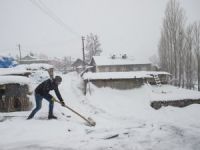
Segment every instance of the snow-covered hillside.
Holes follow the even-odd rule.
[[[47,150],[51,149],[60,150],[139,150],[169,150],[173,149],[180,150],[198,150],[200,146],[200,105],[191,105],[185,108],[167,107],[155,110],[150,106],[150,101],[160,97],[167,97],[173,95],[176,99],[176,94],[182,97],[186,96],[192,96],[194,93],[193,91],[183,90],[170,86],[163,86],[159,88],[145,85],[138,89],[126,90],[116,90],[108,88],[96,88],[91,83],[88,87],[88,91],[85,97],[81,91],[82,87],[81,80],[76,73],[70,73],[66,75],[60,75],[63,77],[63,81],[59,88],[66,104],[73,108],[85,116],[90,117],[96,121],[96,127],[88,127],[83,120],[65,108],[55,103],[54,112],[59,119],[57,120],[47,120],[48,108],[48,102],[43,99],[43,107],[36,115],[34,119],[28,120],[23,116],[28,116],[30,112],[0,113],[0,150],[24,150],[28,149],[33,150],[41,149]],[[199,96],[199,92],[195,92],[195,98]],[[33,95],[31,98],[34,103]],[[115,138],[108,138],[113,136]]]

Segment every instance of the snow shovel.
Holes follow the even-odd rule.
[[[87,118],[83,116],[68,106],[66,105],[62,106],[70,110],[77,115],[83,119],[87,122],[89,126],[95,126],[96,124],[96,123],[93,119],[89,117]],[[54,101],[61,104],[61,102],[55,99],[54,100]]]

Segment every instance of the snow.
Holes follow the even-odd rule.
[[[184,89],[168,85],[164,85],[160,87],[154,86],[149,88],[151,88],[151,93],[150,91],[151,96],[151,100],[154,101],[168,101],[166,100],[171,101],[176,100],[193,99],[200,99],[200,92],[191,90]]]
[[[60,119],[56,120],[47,120],[48,108],[48,102],[43,99],[43,107],[36,115],[34,119],[28,120],[23,116],[28,116],[32,111],[8,113],[0,113],[0,144],[1,150],[27,150],[25,149],[35,150],[39,149],[50,150],[112,150],[169,150],[173,149],[180,150],[198,150],[200,146],[200,110],[197,104],[182,108],[172,107],[164,107],[158,110],[153,109],[150,105],[150,102],[154,99],[165,97],[166,98],[177,98],[180,94],[182,98],[194,96],[194,91],[191,91],[166,85],[159,88],[155,86],[151,86],[145,85],[139,88],[130,90],[119,90],[108,88],[98,88],[91,84],[89,85],[90,91],[85,97],[81,91],[82,87],[82,79],[75,73],[70,73],[62,76],[63,80],[59,88],[66,103],[68,105],[86,117],[90,117],[96,121],[96,127],[88,127],[82,119],[58,104],[55,104],[54,113]],[[117,138],[107,139],[105,138],[118,134]],[[199,96],[199,92],[195,92],[197,97]],[[166,91],[165,95],[162,91]],[[33,95],[32,100],[34,101]]]
[[[40,63],[36,64],[22,64],[17,66],[17,68],[24,68],[28,70],[36,70],[45,69],[49,69],[53,68],[53,65],[43,63]]]
[[[123,79],[140,78],[154,78],[150,75],[154,74],[152,75],[157,75],[161,74],[170,75],[169,73],[165,72],[148,71],[134,71],[132,72],[105,72],[91,73],[93,72],[84,73],[83,78],[84,80],[88,80],[103,79]]]
[[[21,76],[14,76],[8,75],[6,76],[0,76],[0,85],[13,83],[17,83],[21,85],[31,85],[31,80],[29,78]]]
[[[100,56],[93,56],[93,60],[94,59],[97,66],[101,66],[114,65],[126,65],[141,64],[152,64],[148,61],[141,61],[141,59],[137,59],[130,57],[125,58],[127,59],[122,59],[122,57],[117,57],[114,59],[110,58],[112,57]]]
[[[47,70],[53,68],[53,66],[48,64],[42,63],[38,63],[40,64],[29,64],[19,65],[15,67],[11,68],[0,68],[0,75],[9,75],[13,74],[18,75],[27,73],[31,73],[34,69],[34,71],[37,70]]]
[[[28,71],[24,68],[12,67],[14,68],[0,68],[0,75],[9,75],[13,74],[18,75],[27,73],[31,73],[32,72]]]

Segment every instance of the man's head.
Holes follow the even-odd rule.
[[[62,81],[62,78],[59,76],[55,76],[54,81],[58,86]]]

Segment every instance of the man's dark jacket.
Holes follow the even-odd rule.
[[[59,91],[58,86],[59,85],[56,85],[55,81],[51,79],[49,79],[42,82],[42,83],[37,86],[35,90],[35,94],[38,94],[47,99],[52,99],[53,96],[49,94],[50,90],[54,90],[57,97],[60,101],[64,101],[63,100]]]

